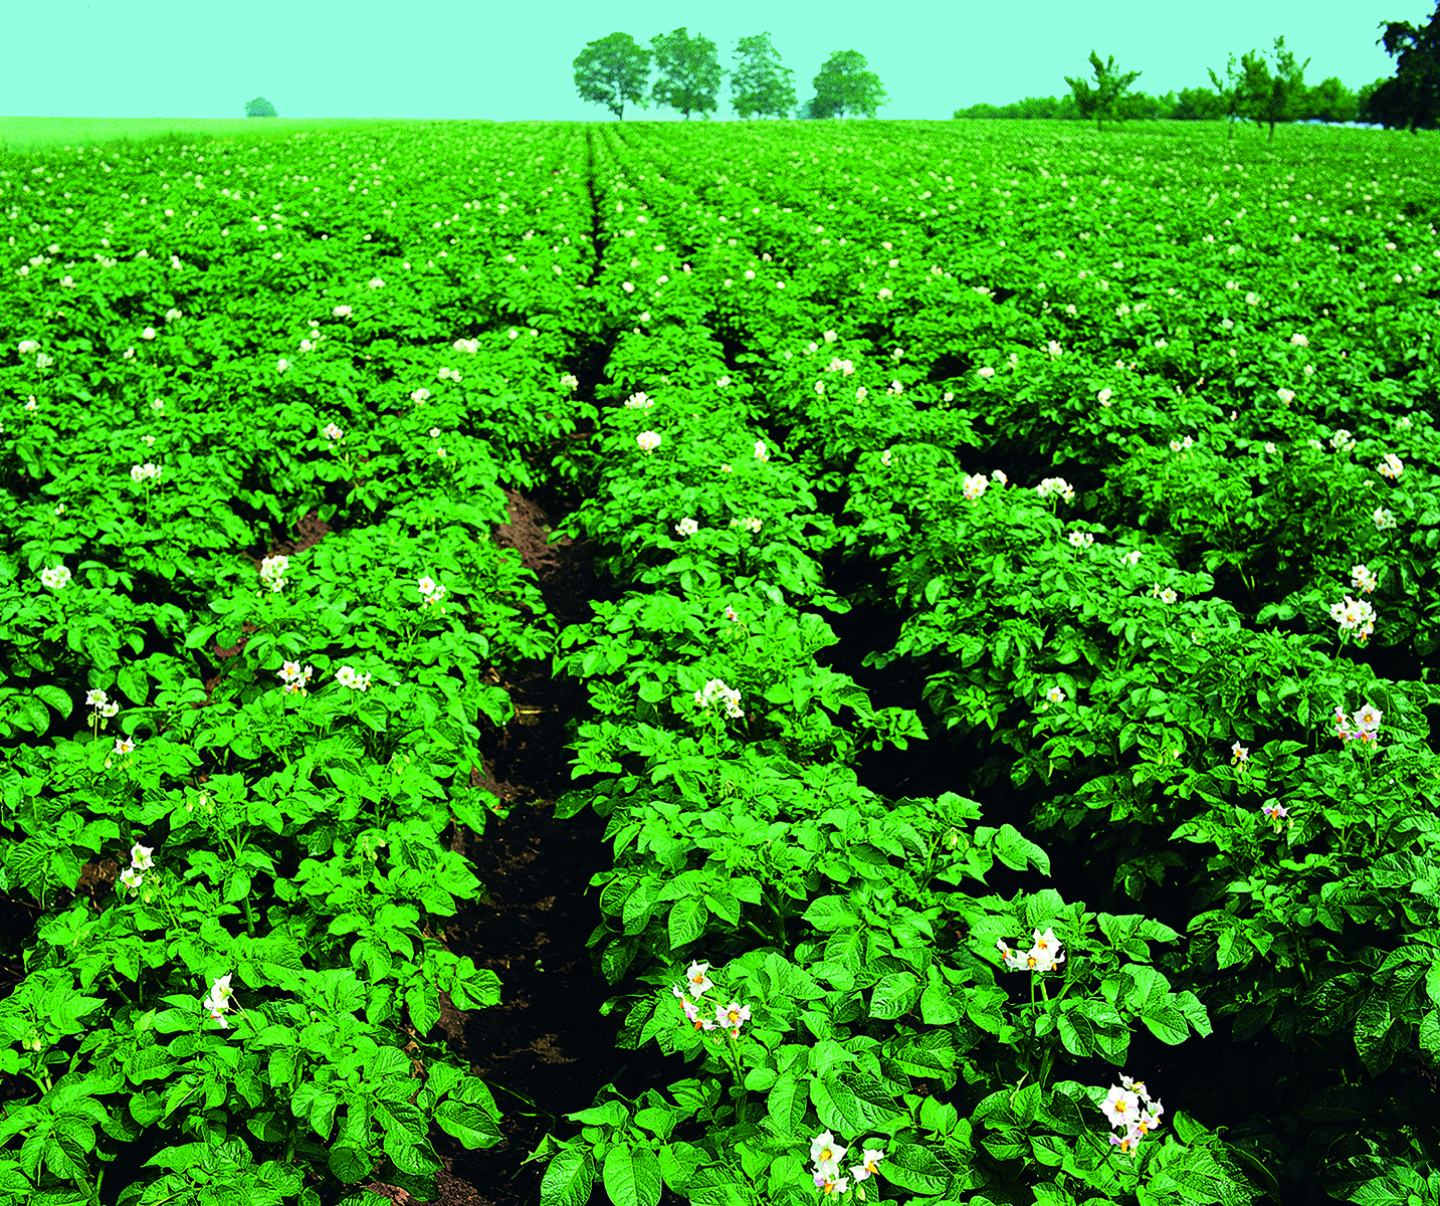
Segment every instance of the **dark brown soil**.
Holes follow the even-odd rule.
[[[511,687],[519,715],[506,729],[488,732],[474,781],[494,792],[508,812],[481,835],[457,834],[457,847],[471,859],[487,892],[484,901],[464,911],[447,930],[451,948],[499,974],[503,993],[500,1006],[463,1014],[447,1008],[441,1022],[455,1050],[493,1089],[504,1116],[505,1144],[479,1153],[442,1145],[447,1170],[440,1180],[441,1206],[533,1206],[544,1165],[523,1163],[547,1132],[567,1127],[561,1115],[589,1106],[598,1089],[615,1077],[619,1061],[612,1041],[614,1026],[598,1014],[607,990],[591,964],[585,941],[599,920],[597,901],[588,892],[589,877],[609,862],[599,819],[589,812],[559,822],[552,813],[554,798],[570,789],[567,721],[583,711],[584,693],[577,683],[555,680],[543,664]],[[567,541],[549,544],[549,518],[538,502],[510,493],[510,522],[497,529],[497,542],[516,550],[539,577],[549,610],[562,625],[584,617],[594,588],[587,551]]]

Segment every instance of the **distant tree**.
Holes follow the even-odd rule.
[[[1219,120],[1226,116],[1224,99],[1215,92],[1203,87],[1181,89],[1171,116],[1178,120]]]
[[[1387,126],[1407,128],[1413,133],[1422,128],[1436,128],[1440,123],[1440,0],[1437,0],[1435,11],[1423,27],[1407,22],[1391,22],[1383,24],[1379,43],[1396,62],[1396,75],[1384,84],[1378,86],[1370,100],[1379,117]]]
[[[808,103],[808,115],[818,117],[841,117],[853,114],[862,114],[873,118],[881,104],[887,99],[887,94],[877,74],[869,70],[866,58],[856,50],[833,52],[813,80],[815,95]]]
[[[1157,120],[1171,117],[1177,103],[1177,98],[1173,92],[1160,96],[1155,96],[1142,92],[1132,92],[1122,97],[1116,102],[1115,113],[1118,118],[1126,120]]]
[[[779,55],[772,43],[770,33],[741,37],[737,45],[737,64],[731,74],[731,95],[733,108],[740,117],[764,116],[787,117],[795,108],[797,101],[793,70],[782,65]]]
[[[1221,114],[1228,120],[1228,137],[1233,138],[1236,120],[1242,116],[1245,96],[1245,70],[1232,52],[1228,57],[1223,78],[1214,68],[1207,70],[1220,104]]]
[[[701,35],[691,36],[684,26],[667,34],[656,35],[652,42],[658,76],[652,90],[652,99],[658,104],[667,105],[682,112],[688,121],[693,112],[710,113],[717,109],[717,95],[723,73],[719,64],[716,43]]]
[[[1102,128],[1103,118],[1115,116],[1117,104],[1141,73],[1137,71],[1123,73],[1118,70],[1112,54],[1103,64],[1096,52],[1092,49],[1089,59],[1095,79],[1093,85],[1084,79],[1065,77],[1077,106],[1084,117],[1095,117],[1098,129]]]
[[[621,121],[627,102],[644,107],[651,57],[651,52],[638,44],[631,35],[617,32],[587,44],[573,62],[575,86],[582,100],[605,105]]]
[[[1243,109],[1257,125],[1269,125],[1268,139],[1272,141],[1277,123],[1293,119],[1305,92],[1303,73],[1310,60],[1298,64],[1293,53],[1284,46],[1284,37],[1277,37],[1272,50],[1267,52],[1248,52],[1242,57],[1243,81]]]
[[[1300,116],[1328,122],[1348,122],[1356,120],[1359,110],[1356,96],[1338,77],[1331,77],[1308,89],[1299,103]]]
[[[248,102],[245,107],[245,116],[250,117],[277,117],[277,111],[270,101],[262,97],[257,97]]]

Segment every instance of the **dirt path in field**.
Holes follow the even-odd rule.
[[[441,1206],[533,1206],[544,1164],[523,1164],[545,1133],[564,1126],[560,1114],[589,1106],[595,1092],[613,1076],[616,1061],[610,1025],[598,1014],[607,989],[591,965],[585,941],[599,919],[596,901],[586,895],[589,877],[608,861],[599,819],[589,812],[564,821],[554,819],[552,802],[570,787],[566,722],[581,711],[585,693],[577,683],[552,679],[548,665],[540,665],[510,687],[519,715],[505,730],[487,732],[475,781],[493,792],[509,811],[503,819],[491,819],[483,836],[463,834],[458,848],[473,862],[486,893],[484,901],[462,911],[447,931],[452,949],[497,972],[502,982],[502,1003],[497,1007],[463,1014],[447,1008],[441,1020],[455,1053],[493,1088],[504,1117],[505,1144],[483,1152],[468,1152],[453,1143],[440,1149],[447,1165],[439,1183]],[[561,626],[587,616],[594,582],[586,552],[568,541],[549,545],[549,517],[537,503],[512,492],[509,501],[511,521],[497,530],[498,543],[517,550],[539,577],[547,606]]]

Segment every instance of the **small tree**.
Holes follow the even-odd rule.
[[[277,117],[277,111],[271,102],[262,97],[257,97],[248,102],[245,107],[245,116],[250,117]]]
[[[1406,126],[1412,133],[1421,128],[1434,128],[1440,124],[1440,0],[1437,0],[1435,11],[1423,28],[1408,22],[1391,22],[1383,25],[1379,43],[1396,62],[1396,76],[1374,90],[1374,109],[1387,126]]]
[[[582,100],[605,105],[621,121],[626,103],[644,106],[651,56],[651,52],[638,44],[631,35],[617,32],[587,44],[573,62],[576,88]]]
[[[873,118],[881,104],[887,99],[887,94],[877,74],[869,70],[866,58],[857,50],[833,52],[813,80],[815,95],[808,104],[810,117],[841,117],[851,114],[862,114]]]
[[[1101,129],[1104,117],[1114,117],[1118,103],[1141,73],[1137,71],[1123,73],[1118,70],[1112,54],[1104,63],[1093,49],[1089,57],[1095,79],[1093,85],[1087,80],[1065,77],[1081,115],[1087,117],[1094,116],[1097,122],[1097,130]]]
[[[669,33],[656,36],[652,41],[658,76],[652,90],[652,98],[656,103],[670,106],[680,111],[688,121],[692,112],[713,113],[717,107],[717,95],[722,76],[715,42],[698,34],[692,38],[684,26]]]
[[[1264,53],[1248,52],[1242,57],[1244,109],[1257,125],[1269,125],[1268,139],[1272,142],[1277,122],[1293,119],[1305,93],[1303,73],[1310,60],[1298,64],[1293,53],[1285,47],[1283,37],[1277,37],[1272,50]]]
[[[1245,91],[1245,70],[1232,52],[1228,57],[1224,76],[1219,75],[1214,69],[1209,69],[1208,73],[1220,102],[1222,114],[1227,119],[1228,137],[1233,138],[1235,123],[1243,111]]]
[[[787,117],[795,108],[797,100],[793,70],[783,66],[768,32],[741,38],[737,45],[737,64],[731,74],[732,105],[740,117],[764,116]]]

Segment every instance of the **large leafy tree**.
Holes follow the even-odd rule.
[[[685,26],[666,34],[657,35],[652,41],[658,77],[652,89],[652,98],[657,104],[667,105],[680,111],[688,121],[693,112],[709,113],[715,111],[722,74],[715,42],[701,35],[690,36]]]
[[[626,103],[644,107],[652,52],[637,43],[631,35],[617,32],[587,44],[573,62],[576,88],[582,100],[604,105],[622,121]]]
[[[1383,24],[1379,43],[1396,62],[1396,76],[1376,88],[1370,104],[1373,113],[1387,125],[1407,128],[1414,132],[1422,128],[1436,128],[1440,123],[1440,0],[1437,0],[1436,9],[1424,27],[1407,22],[1390,22]]]
[[[1094,77],[1093,83],[1082,78],[1065,77],[1081,115],[1087,118],[1093,116],[1097,122],[1097,130],[1102,128],[1104,118],[1116,116],[1118,103],[1141,73],[1137,71],[1120,72],[1112,55],[1103,63],[1096,52],[1092,49],[1089,59]]]
[[[795,109],[797,98],[794,82],[794,71],[782,65],[778,52],[773,45],[770,34],[765,33],[741,38],[737,45],[737,63],[731,74],[732,105],[740,117],[764,116],[787,117]]]
[[[1242,57],[1243,81],[1243,109],[1257,125],[1269,125],[1268,138],[1272,141],[1277,123],[1295,118],[1306,94],[1303,73],[1310,60],[1298,62],[1293,53],[1284,46],[1284,37],[1276,37],[1273,49],[1267,52],[1248,52]]]
[[[272,103],[263,97],[256,97],[247,103],[245,107],[245,116],[250,117],[277,117],[277,112]]]
[[[887,94],[877,74],[870,70],[865,56],[856,50],[835,51],[822,66],[812,82],[816,94],[807,104],[807,116],[822,118],[861,114],[873,118],[881,104],[887,99]]]

